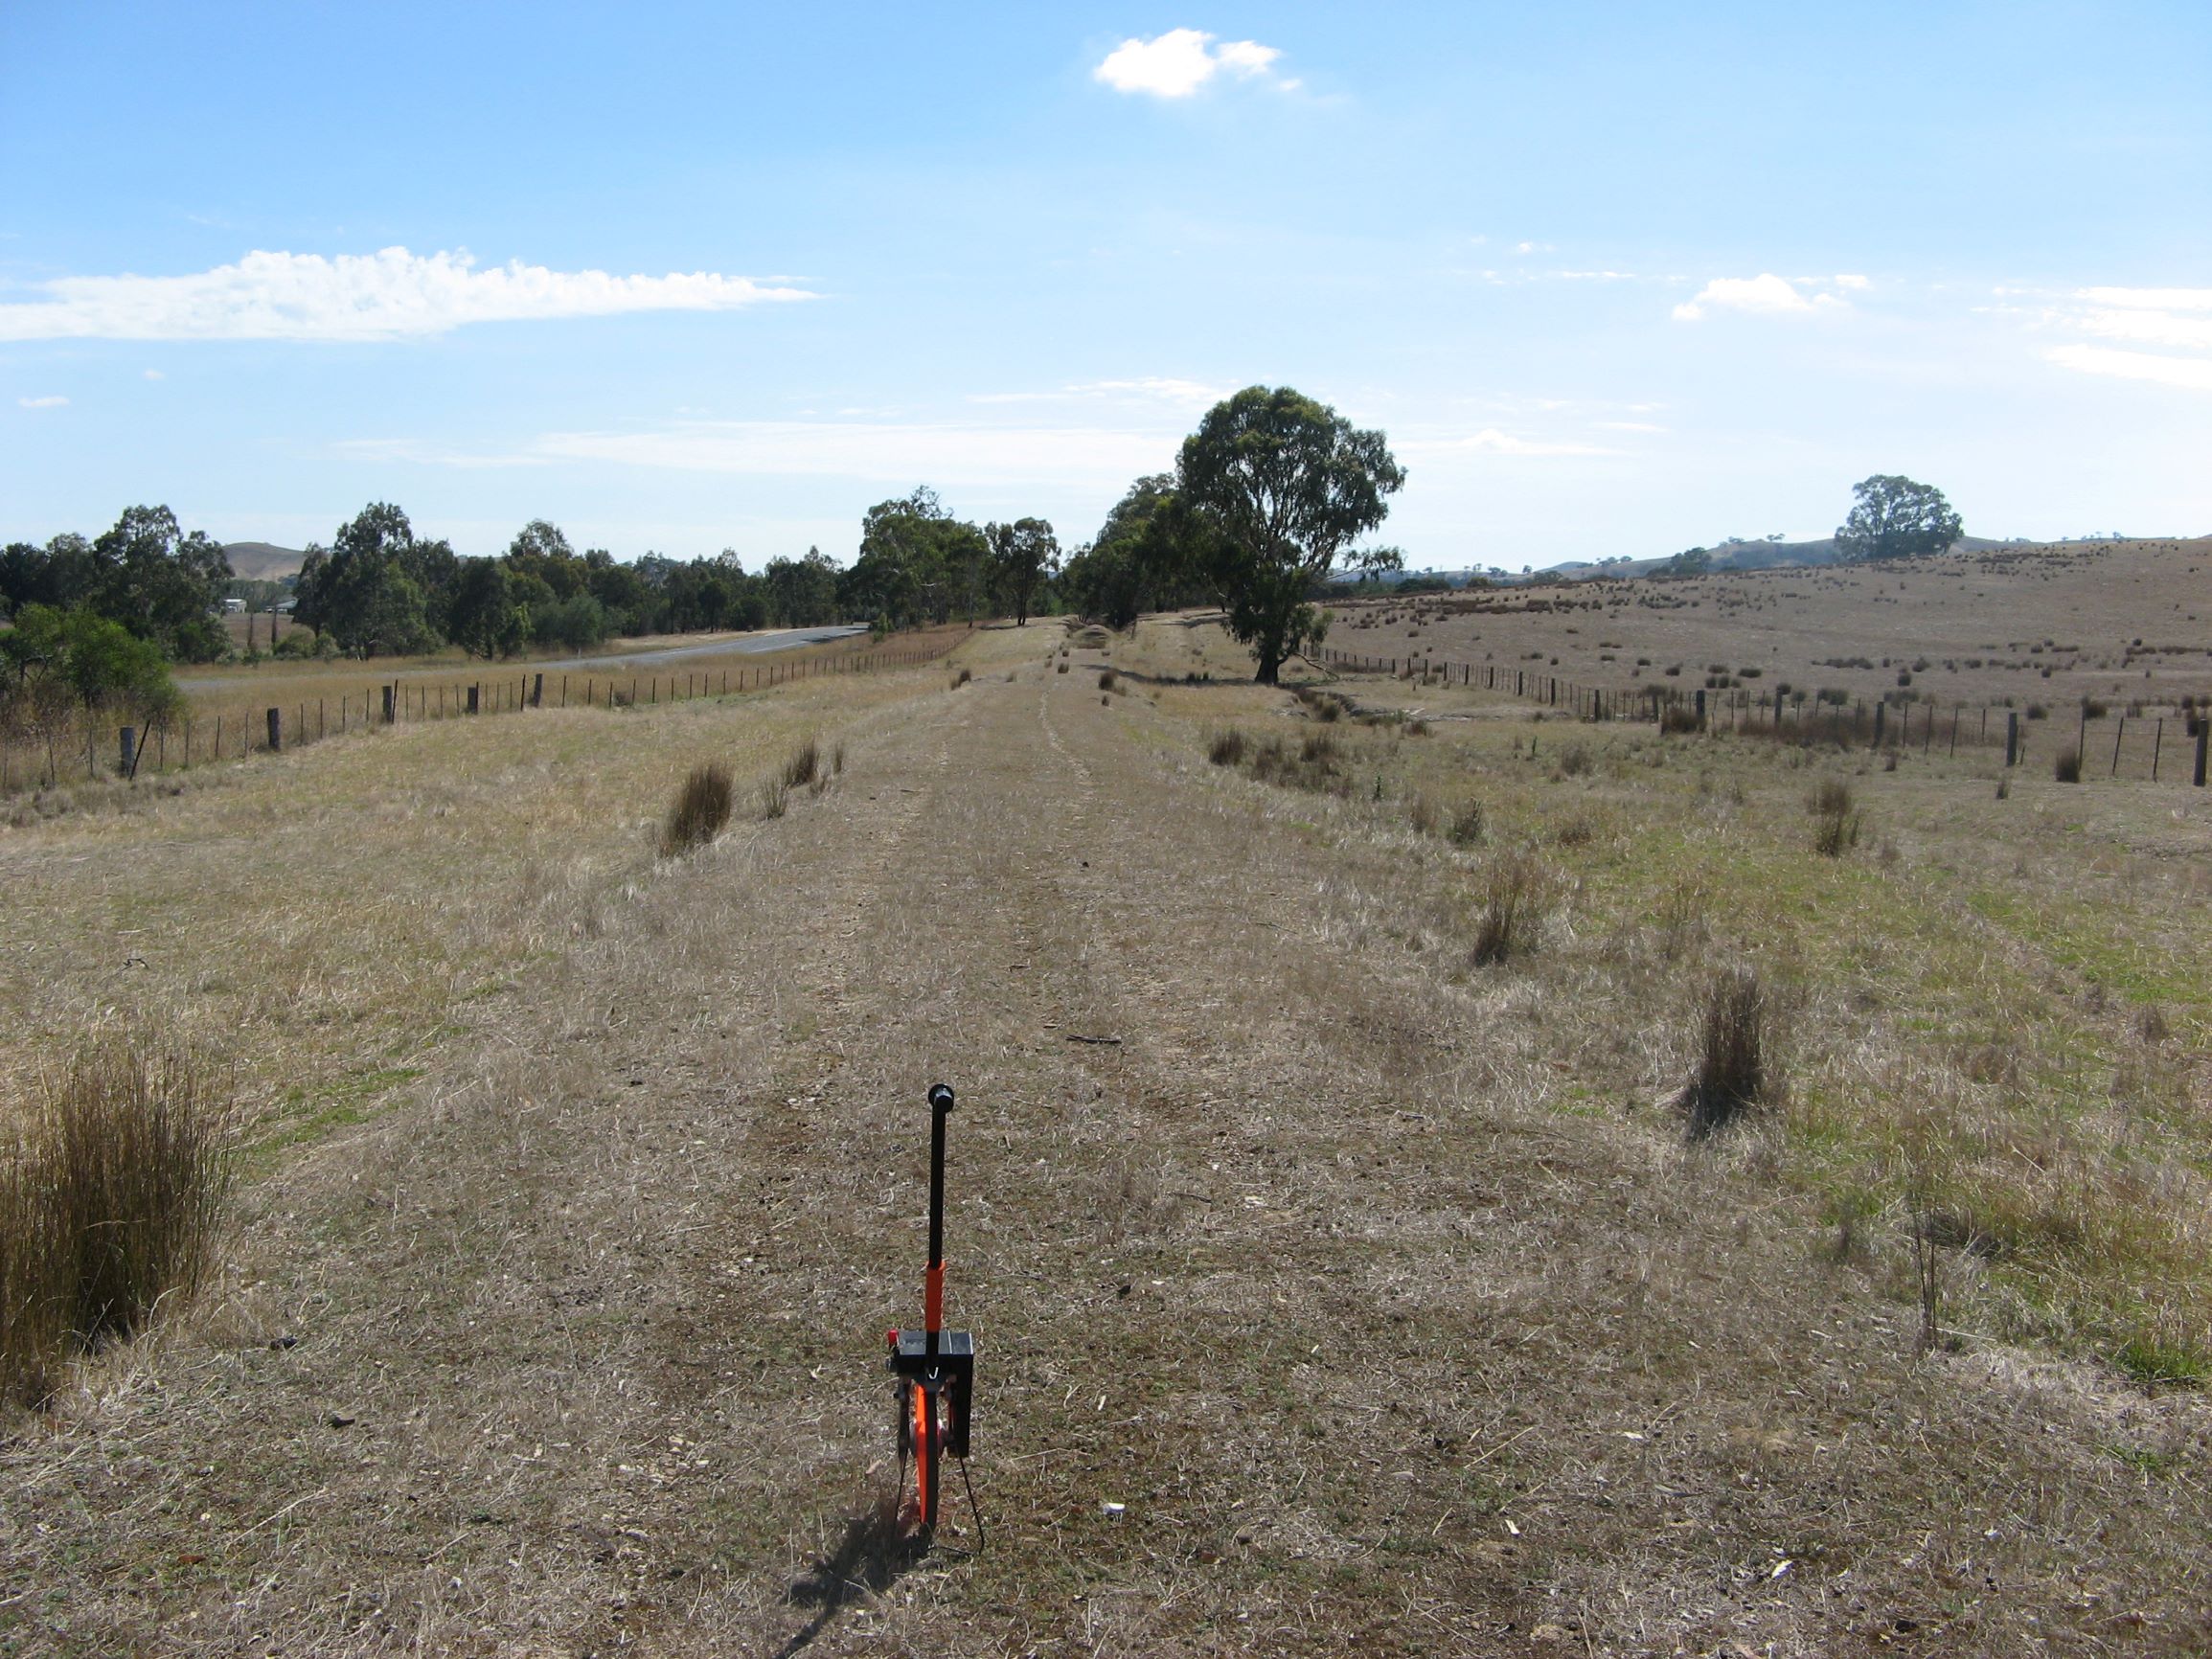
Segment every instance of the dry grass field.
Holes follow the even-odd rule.
[[[1782,569],[1661,580],[1611,580],[1341,604],[1330,645],[1367,656],[1525,667],[1607,690],[1690,689],[1724,674],[1754,697],[1786,684],[1810,695],[1829,687],[1868,702],[1904,692],[1939,709],[2006,703],[2072,712],[2083,698],[2171,711],[2183,695],[2212,699],[2212,539],[2030,545],[1882,565]]]
[[[2172,1653],[2212,1647],[2212,801],[2169,782],[2068,786],[2024,768],[2000,800],[1987,755],[1901,757],[1564,721],[1480,693],[1358,677],[1269,691],[1204,618],[1160,618],[1122,640],[1038,624],[982,631],[940,666],[675,704],[398,727],[96,797],[0,833],[0,1083],[19,1099],[86,1033],[123,1028],[194,1039],[233,1079],[243,1176],[218,1284],[0,1429],[0,1652],[392,1653]],[[923,1250],[928,1081],[952,1081],[951,1316],[979,1333],[975,1497],[919,1561],[862,1547],[892,1466],[882,1329],[914,1312]],[[1681,1106],[1713,984],[1750,968],[1765,997],[1768,1078],[1743,1122],[1691,1148]],[[662,814],[688,772],[716,761],[736,782],[731,825],[707,846],[662,857]],[[760,787],[811,739],[828,775],[767,810]],[[1521,652],[1543,616],[1424,623]],[[1631,643],[1634,614],[1573,625]]]

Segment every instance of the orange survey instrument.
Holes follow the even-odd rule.
[[[888,1331],[890,1370],[898,1376],[901,1498],[905,1493],[904,1468],[911,1458],[915,1486],[910,1505],[902,1507],[902,1520],[924,1540],[934,1532],[939,1513],[942,1458],[948,1454],[964,1461],[968,1457],[974,1349],[971,1332],[943,1330],[944,1271],[943,1249],[944,1171],[946,1121],[956,1102],[952,1088],[940,1082],[928,1090],[932,1125],[928,1264],[925,1269],[924,1328]]]

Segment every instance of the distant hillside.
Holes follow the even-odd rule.
[[[236,578],[252,580],[276,580],[299,573],[304,559],[304,551],[257,541],[225,544],[225,552]]]
[[[1761,540],[1719,542],[1706,549],[1714,572],[1821,566],[1839,562],[1835,537],[1796,542]],[[1670,564],[1669,557],[1629,560],[1606,566],[1588,562],[1573,562],[1557,567],[1548,573],[1574,580],[1602,575],[1618,578],[1649,575]],[[2004,541],[1969,535],[1961,537],[1952,550],[1961,553],[1982,553],[2015,544]]]

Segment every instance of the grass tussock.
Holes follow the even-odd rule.
[[[1471,965],[1478,967],[1502,966],[1532,951],[1544,915],[1546,885],[1543,869],[1536,860],[1522,853],[1505,853],[1493,860],[1484,872],[1478,891],[1475,934],[1471,953]]]
[[[659,845],[661,857],[672,858],[712,842],[729,821],[734,801],[730,769],[718,762],[702,762],[693,768],[679,788],[664,818]]]
[[[226,1097],[203,1060],[185,1051],[151,1052],[114,1040],[83,1050],[31,1112],[14,1145],[0,1152],[0,1388],[26,1404],[43,1400],[67,1352],[94,1350],[139,1333],[166,1303],[190,1300],[212,1270],[230,1189]]]
[[[1208,761],[1216,766],[1236,767],[1243,763],[1248,748],[1248,739],[1241,729],[1229,728],[1215,733],[1209,740]]]
[[[2082,776],[2082,761],[2079,751],[2071,746],[2060,750],[2054,759],[2054,780],[2063,784],[2080,784]]]
[[[1109,667],[1100,670],[1098,676],[1098,687],[1104,693],[1111,693],[1117,688],[1118,678],[1115,670]]]
[[[1690,1140],[1699,1142],[1722,1130],[1767,1101],[1771,1084],[1767,1038],[1767,996],[1755,969],[1738,966],[1719,973],[1707,988],[1701,1006],[1697,1068],[1681,1098]]]
[[[783,765],[780,779],[787,790],[816,785],[826,781],[828,777],[818,740],[810,737],[794,748]]]
[[[764,780],[759,789],[757,799],[758,817],[764,821],[772,821],[785,815],[788,808],[789,785],[778,775]]]
[[[1487,820],[1485,807],[1478,801],[1470,800],[1461,804],[1453,812],[1446,827],[1446,836],[1454,846],[1471,847],[1481,844],[1486,835]]]
[[[1808,808],[1814,820],[1813,846],[1816,852],[1827,857],[1839,857],[1843,852],[1859,844],[1862,829],[1863,813],[1857,807],[1850,784],[1838,779],[1828,779],[1819,784],[1808,799]]]
[[[952,677],[948,689],[957,690],[969,684],[972,677],[971,670],[967,667],[961,667]]]

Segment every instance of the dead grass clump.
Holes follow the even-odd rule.
[[[1475,967],[1501,966],[1532,950],[1541,921],[1544,898],[1543,872],[1535,860],[1520,853],[1506,853],[1494,860],[1485,872],[1478,895],[1479,910],[1471,959]]]
[[[1708,987],[1703,1001],[1697,1070],[1681,1096],[1691,1141],[1702,1141],[1763,1102],[1769,1084],[1766,1034],[1767,997],[1755,969],[1738,967],[1721,972]]]
[[[838,742],[832,751],[832,770],[834,775],[841,775],[844,769],[846,757],[846,749],[844,743]]]
[[[1341,750],[1333,735],[1325,732],[1308,733],[1294,753],[1281,737],[1269,736],[1251,747],[1249,754],[1249,771],[1256,780],[1285,787],[1321,792],[1347,786],[1340,763]]]
[[[1061,674],[1067,674],[1070,670],[1070,663],[1064,657],[1058,662],[1056,671]]]
[[[1562,848],[1578,849],[1589,846],[1596,837],[1596,826],[1590,815],[1585,813],[1575,813],[1563,821],[1555,831],[1556,840]]]
[[[1220,766],[1236,766],[1242,764],[1247,751],[1247,738],[1241,729],[1231,728],[1215,733],[1209,741],[1208,758],[1211,763]]]
[[[1585,744],[1578,741],[1570,743],[1562,750],[1558,768],[1564,775],[1570,777],[1587,775],[1591,770],[1594,762],[1590,748]]]
[[[1109,667],[1099,670],[1098,681],[1099,689],[1105,693],[1110,693],[1114,691],[1118,682],[1116,671]]]
[[[1432,835],[1438,832],[1442,822],[1440,811],[1435,802],[1424,792],[1416,792],[1408,804],[1408,816],[1414,830],[1424,835]]]
[[[826,779],[819,743],[815,739],[810,738],[792,750],[782,768],[781,779],[787,789],[810,786]]]
[[[951,681],[948,689],[956,690],[969,683],[972,677],[970,669],[963,666],[956,673]]]
[[[2059,751],[2054,760],[2054,781],[2064,784],[2080,784],[2082,772],[2082,762],[2079,751],[2070,745]]]
[[[659,846],[661,857],[673,857],[711,842],[731,817],[733,794],[731,775],[727,767],[718,762],[703,762],[694,767],[680,787],[664,819]]]
[[[775,820],[785,815],[788,806],[789,787],[780,776],[772,776],[763,781],[758,795],[758,815],[764,821]]]
[[[1814,817],[1813,849],[1823,856],[1839,857],[1847,849],[1858,846],[1862,827],[1862,813],[1857,809],[1849,784],[1837,779],[1828,779],[1818,784],[1808,799],[1808,808]]]
[[[1477,801],[1468,801],[1460,806],[1451,816],[1446,830],[1447,837],[1455,845],[1465,847],[1478,845],[1483,841],[1486,831],[1486,813],[1483,805]]]
[[[34,1404],[48,1393],[54,1365],[70,1345],[89,1352],[143,1330],[162,1303],[191,1298],[210,1272],[230,1189],[224,1102],[205,1062],[184,1051],[150,1053],[117,1040],[83,1050],[32,1113],[18,1143],[0,1159],[0,1382],[16,1398]]]

